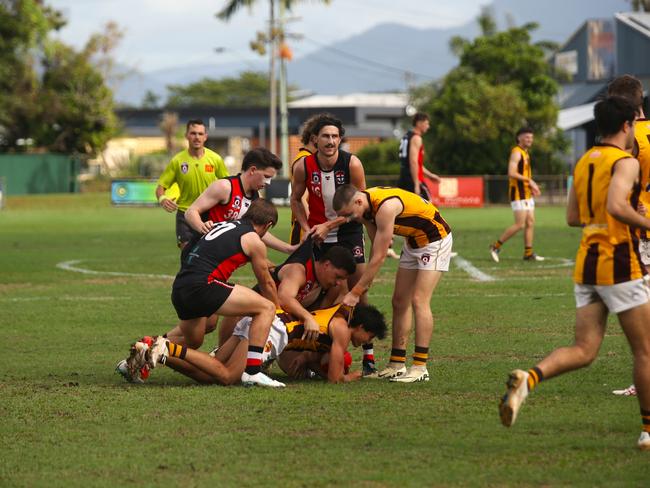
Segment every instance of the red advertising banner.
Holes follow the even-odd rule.
[[[437,183],[425,177],[425,182],[430,191],[432,197],[432,201],[436,206],[443,207],[483,207],[484,203],[484,182],[482,177],[442,177],[441,182]]]

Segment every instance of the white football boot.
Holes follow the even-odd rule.
[[[282,388],[286,386],[285,384],[278,381],[274,380],[261,372],[251,375],[245,372],[241,376],[241,381],[244,386],[260,386],[276,388]]]
[[[389,379],[401,376],[407,372],[406,368],[404,363],[395,363],[389,362],[389,364],[375,375],[371,375],[367,376],[368,378]]]
[[[650,450],[650,433],[643,431],[645,432],[642,432],[638,440],[637,447],[641,450],[647,451]]]
[[[514,424],[519,410],[528,395],[528,388],[527,381],[529,374],[522,370],[515,370],[511,372],[507,382],[507,389],[506,393],[502,398],[499,405],[499,409],[501,421],[504,426],[508,427]]]
[[[423,382],[421,381],[427,382],[430,380],[428,371],[426,367],[422,366],[411,366],[404,374],[394,377],[389,380],[391,382],[408,383]]]
[[[167,358],[168,353],[167,344],[167,340],[162,336],[157,336],[149,349],[149,350],[146,356],[147,358],[147,363],[151,369],[155,368],[160,364],[164,365]]]

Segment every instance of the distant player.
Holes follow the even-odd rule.
[[[192,230],[185,220],[184,213],[196,198],[216,179],[228,177],[228,173],[221,156],[205,147],[207,136],[205,124],[200,120],[191,120],[187,123],[185,136],[188,142],[188,149],[182,151],[175,155],[160,176],[156,190],[156,196],[162,208],[171,213],[176,211],[176,226],[177,244],[182,250],[192,238]],[[174,183],[178,184],[180,194],[176,202],[165,195],[165,190],[169,189]]]
[[[400,174],[398,187],[421,196],[427,200],[431,201],[431,196],[428,188],[425,182],[425,176],[436,182],[440,182],[440,177],[427,169],[424,165],[424,146],[422,136],[430,129],[430,120],[428,114],[417,112],[412,119],[412,129],[407,132],[401,139],[399,148]]]
[[[514,370],[509,377],[507,390],[499,406],[502,424],[509,427],[515,422],[520,408],[529,393],[543,380],[587,366],[596,358],[604,337],[609,313],[615,313],[629,343],[634,359],[633,374],[641,410],[642,431],[638,441],[638,448],[650,451],[650,327],[650,294],[644,266],[639,257],[637,239],[631,228],[636,227],[650,231],[650,220],[635,211],[639,194],[639,162],[624,149],[632,146],[637,106],[623,97],[610,97],[597,103],[594,110],[597,129],[602,137],[601,142],[585,153],[574,168],[574,181],[570,190],[567,211],[567,223],[571,226],[582,227],[582,237],[577,254],[574,274],[576,307],[575,341],[573,345],[557,349],[528,371]]]
[[[537,184],[532,178],[532,171],[529,152],[534,140],[533,130],[528,127],[522,127],[516,134],[517,145],[512,148],[508,164],[509,188],[509,195],[512,209],[514,213],[515,223],[506,229],[497,241],[490,245],[490,255],[495,262],[499,263],[499,254],[503,245],[520,230],[524,230],[524,251],[523,260],[528,261],[543,261],[545,258],[533,252],[533,241],[535,218],[535,204],[534,197],[539,196],[541,192]]]
[[[393,313],[393,337],[390,361],[386,368],[377,373],[377,377],[399,382],[409,383],[430,380],[426,365],[430,341],[433,330],[433,319],[430,302],[432,294],[444,272],[448,270],[453,240],[450,227],[432,203],[413,193],[398,188],[378,187],[360,191],[350,184],[338,188],[334,196],[334,209],[339,216],[364,223],[372,242],[371,259],[358,282],[344,298],[342,303],[351,306],[355,306],[361,295],[368,289],[381,267],[386,257],[386,251],[393,235],[399,235],[406,238],[400,259],[392,297]],[[412,322],[412,314],[415,318],[415,349],[412,366],[407,370],[405,366],[406,358],[406,349]]]

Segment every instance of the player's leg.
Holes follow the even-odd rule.
[[[520,201],[510,202],[513,209],[514,221],[512,225],[506,228],[498,240],[490,244],[490,253],[492,258],[495,262],[499,262],[499,255],[502,245],[518,232],[525,227],[525,218],[526,216],[524,211],[520,209]]]
[[[534,207],[525,212],[524,245],[525,246],[523,259],[529,261],[542,261],[545,259],[543,257],[536,254],[533,250],[533,243],[535,219]],[[535,205],[534,204],[531,199],[531,205]]]
[[[231,337],[237,323],[240,320],[241,316],[234,316],[230,317],[224,317],[222,318],[219,330],[219,344],[220,346],[226,343],[227,340]]]

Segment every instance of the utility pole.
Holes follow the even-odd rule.
[[[270,96],[269,122],[270,137],[270,151],[275,154],[277,150],[277,123],[276,119],[277,111],[277,88],[275,71],[277,50],[276,35],[277,32],[275,18],[275,0],[269,0],[270,8],[269,36],[270,50],[269,84]],[[281,6],[285,0],[280,0]]]
[[[285,177],[289,178],[289,157],[288,134],[288,118],[287,95],[287,79],[286,60],[284,56],[280,56],[280,118],[281,158],[283,165],[283,173]],[[279,11],[279,24],[280,42],[284,44],[285,36],[285,14],[286,8],[284,0],[280,0]]]

